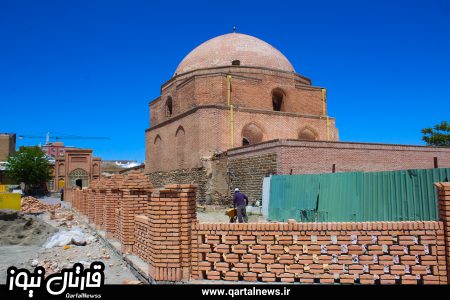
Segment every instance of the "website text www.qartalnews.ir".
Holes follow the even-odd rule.
[[[250,288],[206,288],[201,290],[202,296],[229,296],[233,298],[235,296],[289,296],[291,291],[288,287],[278,288],[261,288],[254,287]]]

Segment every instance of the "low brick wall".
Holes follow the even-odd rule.
[[[352,223],[294,223],[268,224],[194,224],[192,252],[197,261],[193,274],[198,279],[244,281],[319,283],[354,283],[373,284],[379,280],[381,284],[393,284],[397,283],[410,284],[441,284],[447,281],[444,249],[443,222],[398,222]]]

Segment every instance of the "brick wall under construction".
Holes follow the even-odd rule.
[[[195,199],[195,187],[187,184],[167,185],[161,189],[153,189],[145,176],[132,173],[121,181],[118,208],[113,209],[117,219],[115,226],[116,234],[122,244],[122,253],[134,253],[148,264],[147,276],[159,282],[175,282],[197,280],[215,280],[260,282],[368,284],[448,284],[450,259],[450,183],[437,183],[440,221],[323,223],[298,223],[292,220],[287,223],[254,223],[240,224],[218,223],[199,223],[196,218]],[[73,208],[82,213],[87,201],[96,201],[98,189],[89,189],[84,191],[74,191]],[[84,211],[88,216],[92,210]]]

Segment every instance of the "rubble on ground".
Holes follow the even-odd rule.
[[[25,213],[42,213],[47,211],[49,212],[61,207],[61,204],[52,205],[43,203],[37,199],[31,196],[27,196],[27,197],[22,198],[21,205],[21,211]]]

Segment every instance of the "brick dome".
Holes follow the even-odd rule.
[[[279,51],[269,44],[255,37],[238,33],[231,33],[216,37],[205,42],[194,49],[183,59],[176,69],[175,74],[176,75],[199,69],[219,67],[227,66],[231,66],[233,61],[240,61],[240,66],[255,67],[261,67],[290,72],[295,72],[294,68],[285,56]]]

